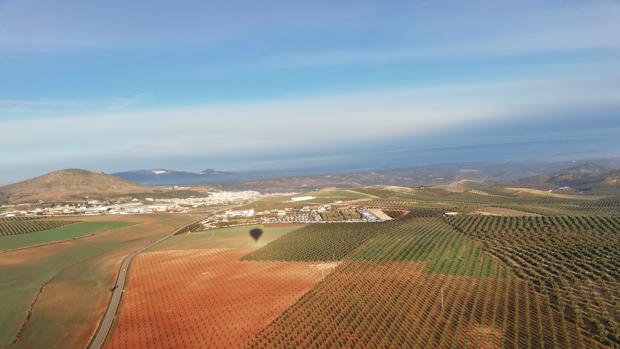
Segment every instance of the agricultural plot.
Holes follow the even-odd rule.
[[[582,292],[597,282],[617,280],[618,260],[614,251],[619,245],[610,233],[620,227],[620,217],[491,217],[462,215],[455,218],[423,217],[408,215],[399,220],[380,223],[316,224],[303,227],[282,227],[263,248],[256,249],[248,235],[249,227],[238,227],[177,236],[137,258],[133,267],[117,323],[106,348],[161,347],[248,347],[257,348],[290,347],[310,348],[353,347],[461,348],[603,348],[614,344],[598,337],[586,325],[585,310],[602,315],[597,321],[607,321],[618,315],[614,311],[616,285],[608,283],[599,288],[591,287],[589,300],[575,298],[577,291],[562,292],[568,281]],[[584,255],[576,259],[581,276],[569,273],[569,265],[560,266],[560,258],[570,260],[571,253]],[[556,294],[544,291],[544,273],[551,272],[558,278]],[[556,256],[547,263],[530,253],[541,254],[547,249]],[[612,245],[593,252],[603,240]],[[571,310],[571,303],[591,308]],[[600,265],[599,271],[584,265]],[[538,264],[524,263],[529,257]],[[610,257],[603,261],[603,253],[610,253]],[[492,246],[488,240],[500,241]]]
[[[373,197],[381,199],[388,199],[411,198],[411,192],[405,192],[390,190],[384,188],[374,187],[367,187],[363,188],[357,188],[356,191],[362,193],[366,194]]]
[[[149,252],[139,255],[134,262],[116,326],[106,344],[106,348],[232,348],[245,346],[266,326],[318,282],[332,269],[328,266],[313,265],[308,263],[274,262],[250,263],[238,261],[239,257],[249,252],[249,249],[205,249]]]
[[[151,248],[152,251],[190,249],[234,248],[260,248],[294,230],[302,228],[303,225],[257,225],[233,227],[216,229],[175,236]],[[260,229],[262,233],[258,239],[253,239],[249,233],[252,229]]]
[[[37,253],[30,250],[18,251],[0,254],[0,275],[2,275],[2,286],[0,290],[0,345],[6,345],[14,342],[18,339],[26,317],[32,303],[37,300],[38,294],[50,280],[63,270],[84,260],[114,247],[113,245],[103,245],[83,244],[80,249],[72,248],[59,248],[55,246],[46,246],[34,249]],[[56,254],[51,251],[57,249],[62,253]]]
[[[34,219],[8,218],[0,218],[0,238],[6,236],[25,234],[34,232],[47,230],[57,228],[69,224],[76,223],[76,221],[60,220],[56,221],[52,220]]]
[[[502,277],[506,276],[506,271],[501,267],[490,257],[483,252],[481,245],[469,239],[439,219],[416,219],[403,222],[388,233],[378,236],[367,243],[356,253],[351,256],[352,261],[375,261],[379,262],[398,261],[428,261],[427,272],[440,273],[451,275],[461,275],[481,277],[487,277],[498,275]]]
[[[370,207],[383,209],[390,210],[396,210],[409,209],[415,207],[418,203],[412,200],[381,200],[377,199],[375,200],[371,200],[365,203],[366,206]]]
[[[368,198],[369,196],[362,192],[351,190],[321,190],[319,191],[315,191],[303,194],[304,195],[308,195],[316,197],[316,199],[323,201],[330,202],[334,200],[354,200]]]
[[[610,199],[605,199],[586,201],[581,203],[580,209],[590,214],[603,215],[620,215],[620,198],[608,198]]]
[[[312,224],[298,230],[294,231],[243,257],[243,260],[252,261],[272,260],[277,261],[333,261],[341,259],[369,239],[392,230],[398,224],[393,221],[377,223],[344,223]]]
[[[588,332],[602,343],[620,348],[620,217],[572,216],[542,217],[496,217],[464,216],[449,219],[448,222],[466,235],[483,243],[485,250],[505,262],[516,275],[534,285],[535,289],[548,297],[552,305],[564,318]]]
[[[421,190],[415,190],[405,193],[381,189],[369,188],[359,189],[359,191],[373,193],[382,198],[369,201],[368,206],[388,209],[426,207],[448,208],[460,211],[474,211],[481,207],[493,207],[518,210],[531,214],[554,215],[568,215],[581,213],[586,214],[614,214],[616,205],[613,199],[592,200],[594,197],[583,195],[563,195],[556,197],[547,195],[543,196],[536,195],[522,196],[515,192],[504,189],[467,190],[459,191],[451,190],[435,187],[431,187]]]
[[[53,229],[31,232],[26,234],[12,235],[0,237],[0,252],[2,251],[20,248],[57,241],[67,240],[94,234],[100,232],[126,226],[132,223],[117,221],[106,221],[104,222],[82,222],[70,224],[65,224]]]
[[[393,219],[399,219],[406,215],[409,212],[406,210],[399,210],[389,209],[387,210],[382,210],[386,215]]]
[[[324,221],[329,221],[333,222],[350,220],[361,219],[362,215],[356,210],[351,208],[345,208],[347,209],[342,209],[330,210],[320,213],[321,217]]]
[[[538,216],[538,214],[506,208],[491,207],[485,206],[487,207],[482,207],[472,213],[477,214],[495,216],[509,216],[513,217],[532,216]]]
[[[236,208],[241,210],[246,209],[255,209],[256,211],[260,211],[273,209],[296,208],[300,208],[304,206],[311,205],[329,204],[335,201],[347,201],[371,198],[367,195],[353,190],[321,190],[291,195],[266,197],[251,203]],[[299,196],[313,196],[314,199],[296,202],[292,202],[291,199]]]
[[[132,224],[73,240],[65,240],[60,242],[0,253],[0,322],[0,346],[8,349],[31,348],[86,348],[107,305],[111,287],[121,260],[129,253],[189,222],[196,220],[197,216],[181,215],[153,215],[123,216],[124,221]],[[109,216],[80,217],[84,222],[101,223],[111,220]]]
[[[485,279],[427,273],[427,263],[397,262],[346,262],[260,332],[251,344],[252,348],[420,348],[599,348],[596,341],[584,335],[572,324],[564,320],[561,314],[553,308],[546,298],[534,292],[532,285],[513,276],[501,277],[497,274]]]
[[[410,210],[406,216],[408,218],[432,217],[440,217],[444,215],[448,211],[454,211],[458,208],[437,208],[419,207],[415,207]]]

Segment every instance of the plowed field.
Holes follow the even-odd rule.
[[[117,323],[107,343],[106,348],[229,348],[246,346],[264,328],[322,279],[331,269],[328,265],[294,262],[244,262],[237,260],[254,249],[203,249],[199,250],[177,250],[150,252],[139,255],[132,264],[128,286],[125,291]]]

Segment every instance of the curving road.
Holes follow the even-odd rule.
[[[103,346],[112,328],[120,304],[130,265],[134,258],[140,253],[148,248],[153,246],[173,236],[183,230],[196,223],[195,221],[180,228],[158,240],[151,243],[140,249],[133,252],[125,257],[121,265],[112,293],[109,303],[103,318],[100,323],[96,333],[88,347],[90,349],[101,349]]]

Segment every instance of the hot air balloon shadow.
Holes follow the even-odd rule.
[[[250,235],[254,240],[256,242],[259,240],[263,233],[263,230],[259,228],[254,228],[249,231]]]

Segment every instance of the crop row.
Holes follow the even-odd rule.
[[[483,243],[485,250],[506,263],[517,276],[532,283],[536,290],[548,296],[554,307],[573,323],[586,330],[603,343],[620,348],[620,217],[590,216],[522,217],[496,217],[464,216],[447,219],[450,224],[466,235]]]
[[[250,347],[255,348],[364,348],[368,347],[439,348],[600,348],[597,342],[585,335],[553,308],[546,298],[536,293],[530,284],[512,276],[481,279],[432,273],[427,273],[424,263],[366,262],[347,261],[275,320],[256,337]]]
[[[376,261],[380,262],[395,261],[428,261],[428,272],[437,272],[452,275],[462,275],[484,277],[500,274],[505,276],[505,270],[498,265],[494,260],[483,252],[482,246],[456,231],[452,227],[440,220],[427,218],[429,219],[415,219],[404,222],[389,232],[381,235],[364,244],[362,248],[352,255],[351,259],[358,261]]]
[[[20,218],[16,219],[5,219],[0,219],[0,237],[7,236],[25,234],[57,228],[69,224],[75,223],[75,221],[61,220],[60,221],[36,219],[24,219]]]
[[[106,344],[107,349],[158,348],[241,348],[252,340],[259,332],[321,279],[322,274],[328,274],[330,269],[323,271],[307,263],[270,262],[262,263],[248,263],[237,261],[247,251],[226,249],[144,252],[137,257],[132,266],[127,289],[124,291],[121,309],[116,320],[116,324]]]
[[[408,212],[407,217],[413,218],[420,217],[440,217],[444,215],[446,211],[450,211],[455,209],[438,208],[416,207],[412,209],[411,209],[409,213]]]
[[[388,209],[386,210],[382,210],[383,212],[391,218],[396,219],[398,219],[402,217],[409,212],[406,210],[394,210]]]
[[[329,261],[340,260],[369,239],[392,230],[396,226],[400,224],[397,220],[378,223],[342,223],[312,224],[292,232],[243,257],[243,260],[250,261],[270,260],[285,261]]]
[[[407,200],[381,200],[377,199],[375,200],[371,200],[363,204],[369,207],[374,207],[382,209],[397,209],[395,210],[404,209],[409,209],[414,207],[417,205],[417,201]]]
[[[581,209],[588,212],[588,213],[597,214],[616,215],[620,215],[620,199],[616,198],[617,199],[603,199],[583,202],[580,206]]]
[[[382,208],[395,208],[399,206],[403,208],[411,208],[417,205],[425,205],[436,204],[438,200],[464,209],[480,206],[493,206],[519,210],[546,215],[573,215],[577,214],[596,215],[620,215],[620,197],[613,197],[596,200],[583,200],[562,198],[550,196],[522,196],[501,190],[484,189],[487,195],[480,191],[452,191],[439,188],[428,188],[406,192],[399,192],[376,188],[366,188],[360,191],[382,198],[370,201],[369,204]]]

